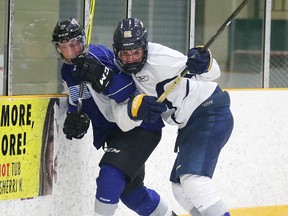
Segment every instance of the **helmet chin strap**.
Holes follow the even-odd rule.
[[[141,62],[127,63],[123,65],[122,63],[122,69],[123,69],[125,73],[131,74],[135,74],[140,71],[143,67],[144,65],[142,61]]]

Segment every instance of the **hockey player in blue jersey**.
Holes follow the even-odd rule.
[[[147,216],[170,216],[175,215],[167,206],[157,192],[144,186],[145,162],[159,142],[161,138],[161,130],[164,125],[161,119],[158,118],[159,114],[166,110],[166,106],[156,103],[156,97],[148,96],[143,101],[146,106],[141,111],[147,120],[137,127],[127,132],[122,132],[113,121],[112,111],[110,105],[110,101],[117,103],[121,103],[134,94],[136,89],[131,76],[119,72],[118,68],[114,65],[114,53],[101,45],[94,45],[86,46],[84,30],[76,19],[72,18],[57,23],[52,34],[52,41],[59,56],[63,63],[61,70],[61,74],[69,94],[69,100],[67,116],[64,122],[63,130],[69,139],[75,138],[79,139],[83,137],[87,131],[91,120],[93,130],[94,140],[94,144],[97,149],[103,148],[105,152],[99,164],[100,168],[99,174],[96,180],[97,189],[95,203],[95,215],[99,216],[103,215],[108,216],[114,215],[120,200],[128,207],[140,215]],[[81,113],[77,112],[77,104],[79,93],[79,86],[81,81],[85,81],[83,99]],[[107,117],[107,120],[100,111],[100,107]]]
[[[138,19],[128,18],[119,21],[114,32],[113,45],[115,60],[120,68],[126,73],[131,75],[140,94],[129,100],[127,104],[119,106],[115,103],[113,108],[116,122],[123,130],[127,128],[127,121],[131,130],[131,119],[135,119],[135,126],[139,125],[145,117],[137,115],[143,104],[141,98],[149,96],[159,97],[165,90],[169,83],[173,82],[186,66],[191,73],[184,77],[164,101],[169,109],[160,116],[169,124],[178,125],[179,129],[175,146],[177,153],[177,157],[170,178],[174,195],[179,204],[193,216],[230,216],[228,209],[218,194],[216,186],[212,183],[212,178],[220,152],[230,137],[233,127],[233,117],[230,110],[230,101],[229,94],[221,89],[216,82],[211,82],[220,76],[220,70],[216,60],[212,58],[210,51],[206,50],[202,53],[198,53],[200,48],[195,47],[189,50],[188,57],[177,51],[156,43],[148,42],[147,34],[142,22]]]

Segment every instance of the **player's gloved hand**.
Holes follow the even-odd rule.
[[[206,72],[210,70],[212,63],[212,55],[209,49],[204,51],[205,52],[200,53],[200,51],[203,46],[197,46],[189,50],[187,55],[188,57],[188,59],[186,63],[187,68],[191,74],[201,74]]]
[[[151,96],[149,96],[145,94],[140,94],[132,98],[128,101],[128,114],[131,119],[136,120],[142,120],[145,122],[149,123],[153,123],[157,121],[161,114],[167,110],[166,104],[157,102],[157,97]]]
[[[107,88],[113,76],[113,72],[107,67],[98,60],[95,58],[90,58],[82,56],[81,56],[77,58],[72,61],[76,64],[76,72],[72,75],[83,81],[85,81],[91,83],[94,90],[99,93],[105,89],[106,88]]]
[[[80,139],[86,134],[89,127],[90,119],[87,114],[83,113],[79,113],[73,112],[75,113],[68,113],[64,122],[63,129],[64,134],[66,134],[66,138],[72,140],[72,138]]]

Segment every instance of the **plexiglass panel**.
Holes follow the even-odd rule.
[[[57,21],[73,17],[77,18],[83,26],[85,17],[85,4],[89,0],[37,0],[13,0],[0,2],[0,95],[46,94],[63,93],[62,81],[59,72],[59,63],[56,58],[55,52],[51,42],[51,33]],[[240,13],[227,29],[220,35],[210,48],[222,71],[222,76],[217,80],[223,88],[262,88],[264,84],[263,78],[265,73],[265,79],[269,79],[269,87],[288,87],[288,39],[287,34],[288,6],[287,1],[279,0],[250,0]],[[91,43],[105,45],[112,50],[113,32],[119,19],[126,17],[131,11],[131,16],[141,18],[148,31],[149,40],[163,44],[186,54],[189,44],[189,36],[190,18],[195,16],[195,33],[193,37],[195,45],[205,44],[238,6],[244,0],[203,0],[199,1],[151,0],[142,1],[130,0],[106,0],[96,2]],[[265,45],[264,41],[265,29],[265,3],[272,3],[271,20],[271,42],[268,41],[271,50],[268,70],[263,67]],[[190,14],[190,2],[196,3],[195,14]]]
[[[189,1],[185,0],[181,1],[169,0],[161,1],[163,0],[148,0],[146,1],[133,1],[132,8],[132,17],[136,17],[140,18],[143,22],[148,32],[148,36],[150,41],[160,43],[182,52],[186,55],[188,47],[189,30],[188,25],[189,27]]]
[[[13,56],[13,61],[11,62],[10,81],[9,79],[10,89],[9,94],[13,95],[26,94],[48,94],[61,92],[62,87],[62,83],[59,77],[58,64],[51,41],[51,34],[56,23],[59,19],[63,19],[73,17],[79,18],[83,17],[84,3],[80,0],[71,4],[71,1],[67,1],[51,0],[52,1],[40,0],[36,1],[32,0],[15,0],[14,3],[13,14],[12,18],[13,30],[11,40],[11,53]]]
[[[271,45],[270,43],[271,48],[270,61],[269,84],[269,87],[288,87],[288,1],[278,0],[274,0],[272,5],[271,22]]]
[[[229,26],[217,39],[211,46],[210,48],[214,57],[218,62],[221,68],[222,74],[218,81],[223,88],[256,88],[262,86],[262,54],[263,46],[262,41],[264,28],[263,25],[263,18],[264,12],[259,6],[260,1],[256,0],[251,0],[242,10]],[[243,0],[232,0],[234,1],[220,0],[216,1],[212,0],[205,0],[203,1],[196,1],[196,39],[195,44],[204,44],[215,34],[218,29],[234,11],[240,4]]]
[[[107,0],[103,1],[96,1],[95,11],[93,23],[92,36],[91,43],[104,45],[111,49],[112,49],[113,37],[113,33],[117,23],[119,19],[124,18],[126,15],[126,0]]]
[[[0,95],[5,95],[6,90],[7,70],[6,63],[5,63],[7,59],[7,36],[8,28],[7,30],[8,24],[7,20],[8,16],[8,1],[0,1]]]

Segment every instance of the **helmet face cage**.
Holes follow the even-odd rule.
[[[56,25],[52,34],[52,42],[57,53],[60,59],[66,63],[71,64],[71,60],[65,58],[61,52],[60,47],[59,49],[59,44],[64,43],[66,43],[73,39],[74,41],[75,39],[78,41],[83,45],[83,50],[81,54],[85,53],[87,49],[86,44],[85,32],[83,28],[81,27],[79,22],[74,18],[69,18],[71,19],[64,20],[56,23]]]
[[[148,51],[148,39],[146,30],[143,24],[139,19],[135,18],[127,18],[119,21],[117,26],[114,32],[113,40],[114,42],[113,46],[113,50],[115,55],[116,61],[121,68],[127,73],[131,74],[135,74],[140,71],[143,67],[147,59]],[[119,54],[120,50],[127,50],[136,49],[139,48],[143,48],[143,57],[141,62],[130,63],[124,64],[121,61]]]

